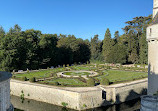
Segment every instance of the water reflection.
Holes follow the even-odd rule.
[[[17,111],[76,111],[71,109],[66,109],[62,107],[57,106],[50,104],[45,103],[32,100],[24,99],[26,100],[22,101],[21,100],[19,97],[13,96],[11,97],[11,101],[15,108],[18,108],[14,110]],[[119,105],[115,105],[111,106],[98,108],[94,109],[86,110],[87,111],[135,111],[140,108],[140,99],[135,99],[137,100],[133,100]]]

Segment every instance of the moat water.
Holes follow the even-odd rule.
[[[15,107],[15,111],[75,111],[77,110],[67,109],[66,109],[62,107],[57,106],[50,104],[45,103],[32,100],[27,99],[23,100],[22,101],[20,97],[12,96],[11,97],[11,101],[14,107]],[[86,110],[87,111],[138,111],[139,108],[140,110],[140,99],[137,99],[124,103],[117,105],[110,106],[98,108]]]

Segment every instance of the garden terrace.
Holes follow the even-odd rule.
[[[111,67],[104,65],[79,65],[75,66],[63,67],[58,68],[41,70],[35,72],[33,71],[28,71],[22,74],[14,74],[13,77],[14,79],[23,80],[27,81],[28,80],[34,77],[35,77],[37,83],[52,85],[61,86],[79,87],[86,86],[92,86],[87,84],[87,81],[90,79],[95,80],[93,81],[97,84],[100,84],[100,81],[104,78],[108,79],[110,83],[111,84],[115,84],[120,83],[137,80],[140,79],[145,78],[148,76],[147,73],[142,70],[142,68],[136,68],[136,71],[135,68],[126,68],[130,70],[127,70],[125,69],[119,66],[120,67]],[[91,74],[90,72],[98,73],[94,76],[91,76]],[[60,75],[62,76],[58,76],[59,73],[61,73],[67,76],[67,77]],[[24,78],[25,76],[25,80],[20,78]]]

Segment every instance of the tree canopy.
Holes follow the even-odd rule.
[[[38,30],[30,29],[23,31],[21,27],[16,24],[13,28],[12,26],[8,32],[4,31],[3,27],[0,27],[0,69],[4,71],[9,71],[23,69],[21,70],[26,70],[27,68],[32,69],[46,68],[52,66],[56,67],[56,66],[65,64],[82,63],[86,63],[93,60],[102,61],[109,63],[119,63],[123,64],[130,63],[134,63],[147,64],[148,50],[147,52],[148,45],[146,41],[146,30],[147,26],[151,23],[152,19],[152,15],[150,15],[146,17],[136,17],[132,20],[126,22],[126,26],[123,29],[125,34],[120,35],[117,30],[112,38],[112,36],[109,28],[108,27],[105,33],[104,40],[99,40],[99,35],[94,35],[90,41],[75,37],[75,35],[53,34],[42,34],[42,32]]]

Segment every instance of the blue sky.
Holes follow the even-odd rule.
[[[107,28],[110,28],[113,37],[113,35],[116,30],[120,31],[120,34],[124,33],[123,32],[121,28],[125,27],[125,22],[128,21],[137,16],[147,16],[152,13],[153,0],[1,0],[0,7],[0,25],[6,30],[4,31],[8,31],[10,27],[14,26],[14,24],[19,24],[22,28],[22,30],[31,29],[41,30],[43,34],[44,33],[50,33],[55,34],[53,33],[61,34],[59,33],[66,34],[74,34],[76,37],[85,39],[89,39],[95,35],[96,34],[98,34],[101,41],[104,37],[105,32]]]

